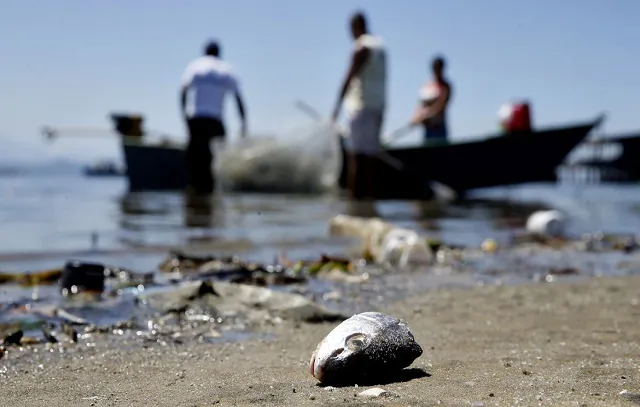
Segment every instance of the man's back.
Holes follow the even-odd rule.
[[[195,59],[186,67],[182,80],[183,85],[188,86],[192,92],[192,101],[191,105],[188,109],[190,117],[208,117],[221,119],[223,114],[223,104],[225,95],[229,91],[235,92],[237,89],[237,80],[229,64],[215,57],[206,55]]]
[[[359,73],[351,81],[348,94],[346,100],[347,109],[354,112],[364,108],[383,109],[386,103],[386,52],[381,38],[368,34],[364,34],[357,39],[355,45],[357,49],[361,47],[367,48],[369,52],[367,60]]]

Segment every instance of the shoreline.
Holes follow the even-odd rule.
[[[622,277],[593,277],[576,281],[463,288],[443,288],[412,296],[386,307],[383,311],[406,320],[425,352],[411,366],[426,370],[431,376],[378,386],[398,397],[383,397],[368,402],[375,405],[469,405],[474,402],[489,405],[556,405],[623,406],[633,405],[632,399],[618,394],[622,391],[640,393],[640,330],[637,323],[640,317],[640,276]],[[77,346],[86,347],[81,354],[50,352],[21,352],[11,349],[0,361],[0,377],[4,382],[3,395],[8,404],[19,406],[56,405],[104,406],[119,405],[311,405],[358,405],[366,400],[353,395],[369,387],[326,389],[318,386],[308,369],[309,359],[317,344],[337,323],[294,324],[286,322],[265,329],[263,333],[274,335],[275,339],[254,339],[242,342],[202,344],[192,346],[149,344],[133,349],[119,349],[110,341],[81,341]]]

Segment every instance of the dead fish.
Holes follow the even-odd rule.
[[[336,327],[322,340],[313,354],[310,361],[310,370],[312,375],[322,383],[345,384],[353,384],[360,380],[387,375],[411,365],[423,352],[422,348],[416,341],[408,326],[401,320],[395,317],[377,312],[364,312],[353,316]]]

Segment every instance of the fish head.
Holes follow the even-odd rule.
[[[335,329],[321,341],[311,358],[310,367],[312,376],[322,382],[329,376],[335,376],[335,372],[350,370],[350,366],[356,364],[372,341],[372,336],[371,332],[363,332],[364,330],[356,324],[350,324],[346,326],[339,326]]]
[[[403,368],[409,365],[422,354],[422,350],[405,324],[395,317],[375,312],[368,312],[355,315],[344,321],[330,332],[320,343],[311,358],[310,365],[311,374],[322,383],[352,381],[365,376],[373,376],[386,373],[388,369]]]

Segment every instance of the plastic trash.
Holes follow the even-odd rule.
[[[323,193],[336,188],[339,175],[342,168],[342,154],[336,132],[329,124],[313,124],[296,127],[273,136],[252,137],[233,141],[217,151],[219,156],[215,161],[214,170],[220,180],[221,188],[226,191],[276,192],[281,193]]]
[[[332,218],[329,223],[329,234],[339,236],[349,236],[356,237],[362,240],[365,245],[366,249],[374,255],[379,252],[382,247],[384,237],[390,230],[395,229],[393,225],[378,218],[364,218],[340,214]]]
[[[426,243],[425,239],[421,239],[417,232],[403,228],[396,228],[386,233],[383,240],[382,247],[376,258],[376,262],[380,264],[387,264],[402,268],[415,265],[430,264],[433,258],[433,253]]]
[[[344,215],[337,215],[329,221],[329,230],[331,235],[351,236],[360,238],[364,243],[367,250],[373,257],[376,263],[389,265],[393,267],[399,267],[403,268],[412,265],[432,263],[433,253],[426,241],[416,232],[409,229],[396,227],[390,223],[386,222],[379,218],[363,218]]]
[[[545,211],[537,211],[530,215],[526,223],[526,230],[530,233],[555,237],[561,237],[565,232],[567,224],[567,219],[560,211],[554,210],[547,210]]]

